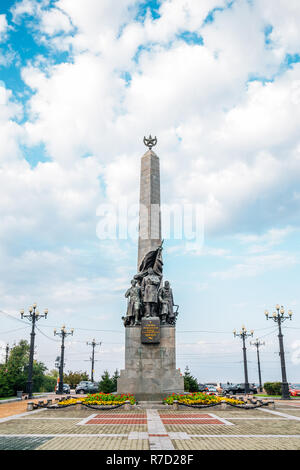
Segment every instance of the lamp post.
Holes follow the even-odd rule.
[[[238,337],[242,339],[243,343],[243,355],[244,365],[245,385],[245,392],[247,395],[250,391],[249,383],[248,378],[247,362],[246,349],[245,341],[247,337],[253,337],[253,330],[249,333],[247,333],[245,326],[242,326],[242,330],[238,334],[235,329],[233,332],[234,336],[234,337]]]
[[[28,398],[31,399],[32,397],[32,386],[33,364],[34,352],[35,332],[35,328],[36,322],[42,318],[47,318],[48,313],[48,309],[44,309],[44,314],[40,314],[38,308],[36,303],[28,308],[29,314],[24,314],[24,309],[20,310],[21,319],[27,318],[31,321],[32,325],[30,345],[30,349],[29,362],[28,373],[27,388]]]
[[[61,349],[60,363],[59,372],[59,388],[58,390],[59,394],[63,394],[63,379],[64,359],[64,351],[65,347],[64,343],[67,336],[72,335],[73,337],[74,329],[71,329],[68,333],[64,324],[61,328],[60,332],[57,332],[56,328],[54,331],[54,336],[59,336],[62,338]]]
[[[260,362],[259,347],[266,344],[265,343],[265,342],[260,341],[257,337],[256,340],[254,342],[250,342],[250,344],[255,346],[257,349],[257,356],[258,366],[259,384],[259,389],[261,393],[263,389],[262,386],[261,371]]]
[[[281,325],[284,321],[288,319],[292,320],[293,311],[289,310],[287,315],[285,315],[285,311],[283,305],[281,307],[277,304],[273,313],[271,317],[266,309],[265,313],[266,319],[271,319],[278,324],[278,328],[279,332],[278,336],[279,340],[279,346],[280,350],[279,354],[281,363],[282,381],[282,399],[290,399],[289,387],[288,385],[286,371],[285,358],[283,340],[282,330]]]
[[[100,345],[103,343],[96,343],[95,339],[93,339],[91,343],[87,342],[86,344],[92,346],[92,358],[90,360],[92,361],[91,376],[91,380],[93,383],[94,379],[94,371],[95,353],[95,347],[98,345],[102,346]]]

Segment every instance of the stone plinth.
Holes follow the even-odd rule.
[[[169,326],[162,326],[160,334],[160,344],[141,344],[141,326],[126,327],[125,348],[125,369],[121,370],[117,390],[118,393],[130,393],[135,395],[138,400],[158,400],[172,393],[183,393],[184,389],[184,381],[178,368],[176,370],[175,327]]]

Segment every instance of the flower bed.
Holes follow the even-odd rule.
[[[96,394],[90,394],[86,397],[82,398],[73,398],[66,400],[61,401],[57,404],[61,406],[76,404],[80,403],[88,405],[99,405],[103,406],[108,405],[106,406],[120,405],[124,404],[126,401],[130,401],[131,405],[135,404],[136,400],[134,396],[130,394],[121,394],[117,395],[111,394],[107,394],[100,392]]]
[[[132,405],[135,404],[136,400],[134,396],[130,394],[121,394],[117,395],[111,394],[105,394],[101,392],[100,393],[89,395],[81,401],[85,404],[96,405],[113,405],[126,403],[124,402],[129,400]]]
[[[231,399],[224,397],[220,397],[199,392],[187,394],[177,394],[173,393],[173,394],[163,399],[163,403],[170,405],[176,400],[178,403],[182,403],[188,405],[208,405],[217,404],[222,402],[236,404],[245,404],[241,401],[236,399]]]

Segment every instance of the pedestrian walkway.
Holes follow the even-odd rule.
[[[28,401],[33,401],[31,402],[37,403],[42,398],[35,398],[31,400],[20,400],[15,402],[7,403],[1,403],[1,400],[0,403],[0,419],[3,418],[11,416],[25,412],[27,408]],[[53,394],[52,394],[47,397],[43,397],[43,400],[49,399],[53,399]]]
[[[133,408],[127,411],[122,408],[100,411],[77,406],[55,410],[41,409],[31,412],[19,413],[21,403],[19,404],[18,414],[0,419],[0,449],[73,450],[150,450],[154,451],[165,450],[171,451],[182,450],[247,449],[292,450],[300,450],[300,409],[290,407],[288,412],[285,412],[286,404],[276,403],[276,411],[265,408],[246,410],[231,407],[225,410],[218,407],[213,408],[214,413],[187,408],[176,411],[168,407],[162,410]]]

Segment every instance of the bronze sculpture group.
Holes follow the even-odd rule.
[[[162,259],[161,257],[162,245],[158,249],[150,252],[145,256],[141,264],[139,273],[132,279],[130,288],[126,291],[125,296],[128,300],[127,312],[125,317],[122,317],[125,326],[133,326],[140,325],[143,317],[148,318],[155,317],[159,317],[162,325],[175,325],[178,312],[178,306],[174,304],[173,293],[169,281],[165,281],[162,286]],[[177,309],[174,311],[174,306]]]

